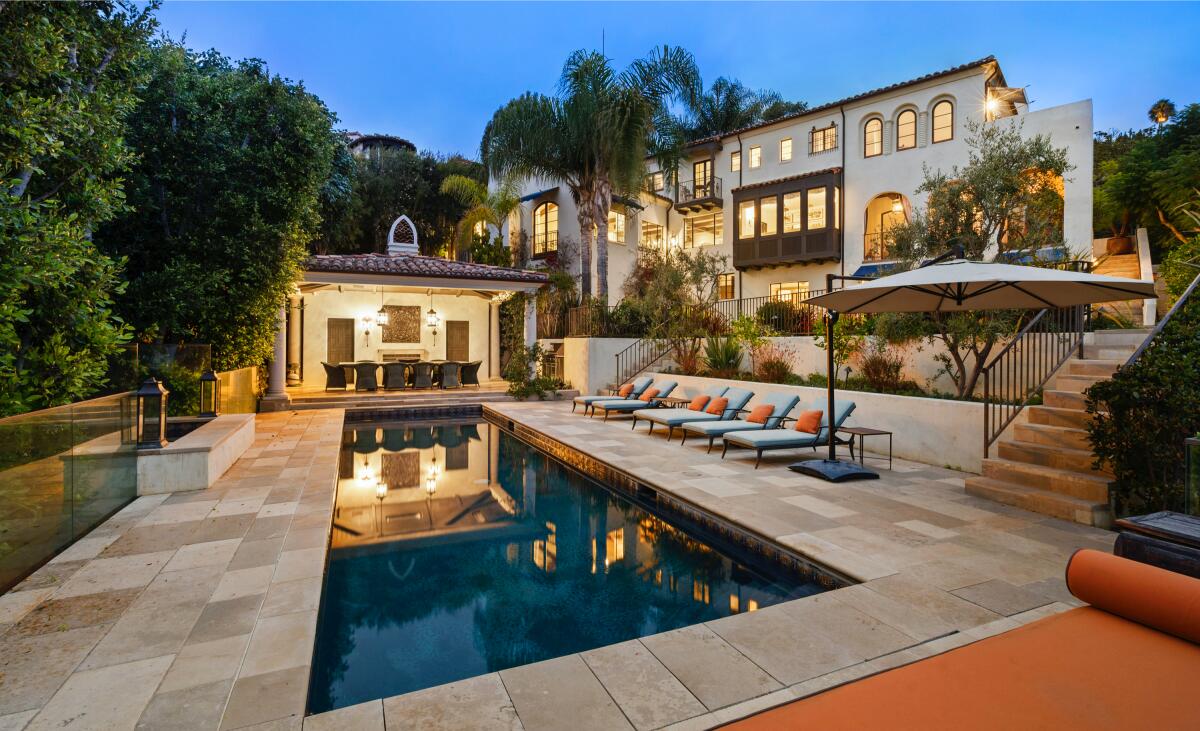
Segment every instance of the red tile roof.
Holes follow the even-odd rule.
[[[729,193],[734,193],[754,189],[775,185],[780,183],[803,179],[826,174],[838,174],[842,172],[842,168],[838,167],[828,168],[761,182],[749,184],[730,189]]]
[[[549,280],[545,273],[528,270],[456,261],[435,257],[415,255],[356,254],[352,255],[312,255],[305,264],[305,270],[312,272],[338,272],[489,281],[545,283]]]

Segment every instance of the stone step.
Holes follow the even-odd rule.
[[[1077,375],[1100,376],[1108,379],[1125,361],[1118,359],[1072,359],[1066,363],[1065,373],[1071,375]]]
[[[1108,478],[1093,474],[1086,474],[1072,471],[996,458],[983,459],[983,476],[1009,483],[1047,491],[1093,502],[1108,503]]]
[[[1071,391],[1063,391],[1050,389],[1043,391],[1043,404],[1047,407],[1078,410],[1084,410],[1086,407],[1086,400],[1082,393]]]
[[[1101,346],[1092,344],[1084,345],[1084,359],[1116,360],[1123,364],[1136,350],[1136,346]]]
[[[1107,527],[1112,523],[1107,504],[1089,501],[1001,481],[986,477],[970,477],[965,482],[965,491],[969,494],[1050,516],[1090,526]]]
[[[1081,408],[1067,408],[1044,405],[1027,406],[1027,417],[1029,423],[1065,427],[1076,429],[1086,429],[1090,421],[1090,415]]]
[[[1033,423],[1016,423],[1014,427],[1013,435],[1016,440],[1023,441],[1055,447],[1083,450],[1091,450],[1087,432],[1081,429]]]
[[[996,455],[1001,458],[1031,464],[1035,464],[1087,474],[1111,476],[1106,470],[1097,470],[1093,468],[1094,456],[1090,450],[1084,450],[1060,447],[1018,440],[1005,440],[997,443]]]
[[[1088,388],[1098,382],[1108,380],[1108,377],[1102,376],[1095,376],[1075,375],[1067,373],[1060,373],[1055,375],[1051,382],[1052,386],[1052,390],[1067,391],[1082,393]]]
[[[1120,330],[1100,330],[1093,333],[1094,344],[1103,347],[1131,346],[1135,348],[1141,344],[1149,334],[1149,330],[1140,329]]]

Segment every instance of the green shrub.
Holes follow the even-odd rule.
[[[535,395],[540,400],[544,400],[548,394],[563,387],[563,382],[559,379],[551,376],[531,375],[534,370],[533,365],[542,361],[543,353],[536,343],[530,347],[520,346],[514,347],[503,374],[508,383],[507,393],[518,400],[523,400]]]
[[[1117,517],[1166,509],[1182,509],[1184,451],[1183,440],[1200,430],[1200,296],[1192,294],[1136,363],[1122,368],[1109,380],[1094,384],[1086,393],[1088,410],[1091,415],[1089,434],[1098,467],[1108,467],[1115,477],[1110,494]]]
[[[800,325],[802,310],[788,300],[768,301],[760,306],[755,314],[755,318],[759,324],[772,331],[782,333],[793,333],[798,331],[796,326]]]
[[[704,359],[708,374],[714,377],[729,378],[734,376],[740,371],[743,354],[742,348],[734,338],[728,337],[711,337],[706,339],[704,354]]]
[[[892,393],[898,390],[903,380],[902,376],[904,363],[903,358],[891,347],[886,343],[875,339],[867,348],[858,354],[857,361],[862,376],[873,389],[882,393]]]

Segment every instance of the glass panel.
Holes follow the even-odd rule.
[[[718,280],[718,298],[722,300],[727,300],[734,299],[735,295],[735,285],[734,274],[729,273],[719,275]]]
[[[807,296],[809,289],[809,285],[807,281],[801,282],[797,281],[795,282],[787,282],[773,283],[771,286],[771,298],[779,300],[788,300],[797,304]]]
[[[836,126],[831,125],[825,128],[812,130],[810,134],[810,153],[818,153],[830,150],[836,148],[837,144]]]
[[[807,228],[811,230],[824,228],[826,225],[826,187],[812,188],[807,191]]]
[[[770,236],[776,234],[778,220],[777,199],[775,196],[760,198],[760,222],[761,228],[760,235],[765,236]]]
[[[651,248],[662,249],[664,245],[664,231],[663,226],[647,222],[642,222],[641,227],[641,232],[639,246],[647,248]]]
[[[868,157],[877,156],[882,154],[882,121],[878,119],[873,119],[867,122],[864,132],[864,156]]]
[[[803,227],[802,220],[802,192],[796,192],[788,193],[783,196],[783,229],[784,233],[801,231]]]
[[[761,146],[752,146],[749,151],[750,153],[750,168],[758,168],[761,164]]]
[[[947,101],[941,101],[934,107],[933,114],[932,141],[935,143],[946,141],[952,139],[953,135],[953,106],[951,102]]]
[[[625,230],[626,216],[621,212],[610,210],[608,216],[608,238],[610,242],[621,243],[625,243]]]
[[[721,244],[723,220],[720,214],[712,214],[685,219],[684,232],[684,248]]]
[[[217,374],[220,384],[220,412],[225,414],[238,413],[255,413],[257,409],[258,367],[249,367],[231,371],[221,372]]]
[[[781,161],[790,161],[792,158],[792,138],[786,138],[781,141],[780,156]]]
[[[136,451],[132,438],[132,398],[126,393],[66,406],[0,419],[0,592],[8,589],[137,496]]]
[[[750,200],[748,201],[742,201],[739,205],[739,239],[749,239],[754,237],[755,233],[755,220],[756,216],[755,207],[755,201]]]
[[[731,152],[730,161],[730,170],[733,172],[737,172],[741,170],[741,155],[740,151]]]
[[[897,149],[902,150],[912,148],[916,146],[916,116],[914,112],[910,110],[906,110],[900,114],[897,120]]]
[[[540,206],[535,210],[534,225],[534,254],[542,254],[557,250],[558,218],[557,205],[553,203],[547,203]]]

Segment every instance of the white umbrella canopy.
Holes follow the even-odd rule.
[[[1156,297],[1153,282],[1055,269],[999,263],[985,263],[955,259],[865,282],[861,284],[807,299],[805,303],[846,314],[896,312],[956,312],[982,310],[1059,308],[1085,304]]]

